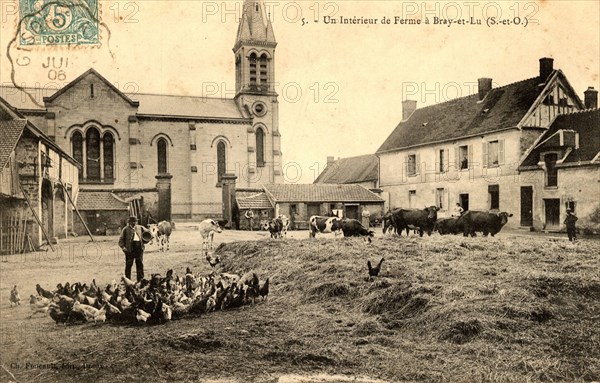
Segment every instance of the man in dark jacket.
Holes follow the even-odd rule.
[[[135,260],[136,267],[137,281],[144,279],[143,260],[143,254],[144,248],[143,237],[143,233],[148,230],[141,226],[136,224],[137,222],[137,217],[131,216],[128,220],[128,225],[123,228],[119,240],[119,246],[124,252],[126,257],[125,268],[125,276],[131,280],[131,272],[132,266]]]
[[[576,221],[579,219],[573,213],[571,209],[567,209],[566,212],[567,212],[567,216],[564,222],[566,226],[568,236],[570,241],[572,241],[572,242],[576,240]]]

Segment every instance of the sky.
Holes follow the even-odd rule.
[[[490,77],[496,87],[537,76],[540,57],[554,57],[554,66],[563,71],[581,98],[588,85],[600,89],[600,1],[455,1],[449,2],[395,1],[265,1],[278,43],[275,55],[276,80],[280,106],[279,115],[286,182],[312,182],[324,167],[327,156],[345,157],[374,153],[402,119],[402,100],[415,99],[420,107],[475,93],[478,78]],[[92,67],[123,91],[132,92],[232,98],[235,84],[233,48],[242,1],[138,1],[100,1],[102,46],[94,48],[46,47],[22,50],[10,45],[11,56],[28,66],[15,66],[15,80],[20,85],[59,88]],[[19,18],[17,0],[0,0],[0,84],[10,83],[12,65],[7,58],[7,47],[14,36]],[[49,57],[70,59],[62,74],[43,67]],[[341,19],[376,19],[376,24],[340,24]],[[476,24],[443,24],[434,22],[444,19],[472,21]]]

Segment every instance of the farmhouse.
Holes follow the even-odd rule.
[[[415,101],[407,100],[403,102],[403,119],[376,152],[380,160],[380,188],[389,193],[390,207],[415,208],[433,204],[441,208],[440,216],[449,215],[453,206],[459,202],[464,209],[512,212],[517,217],[510,220],[508,226],[532,227],[535,220],[540,227],[551,221],[550,226],[556,226],[565,210],[568,199],[576,196],[564,189],[566,182],[559,184],[551,199],[538,185],[536,196],[531,195],[532,182],[524,179],[529,173],[520,173],[522,159],[530,154],[531,148],[540,145],[541,136],[551,131],[563,129],[566,121],[581,122],[582,128],[599,135],[598,124],[584,123],[574,117],[558,117],[569,114],[581,117],[576,111],[597,107],[597,91],[590,89],[586,94],[585,105],[579,98],[562,71],[553,69],[553,58],[540,58],[539,74],[534,77],[497,88],[492,88],[492,78],[478,79],[479,88],[477,94],[418,109]],[[590,170],[577,171],[571,168],[568,174],[577,174],[579,180],[585,179],[576,195],[598,199],[598,173]],[[569,143],[556,153],[557,161],[563,159],[569,145],[574,145],[574,134],[566,133]],[[597,161],[597,157],[585,155],[585,161]],[[537,202],[531,203],[534,197],[542,200]],[[548,161],[552,162],[554,157],[548,155]],[[579,166],[579,161],[568,164]],[[524,166],[532,166],[528,161]],[[564,178],[569,179],[565,171]]]
[[[526,208],[521,210],[521,221],[539,229],[554,230],[560,228],[565,218],[566,209],[570,208],[579,218],[577,225],[584,228],[598,229],[600,214],[600,109],[590,109],[558,116],[547,131],[541,135],[528,152],[519,167],[521,184],[521,202]],[[595,94],[592,88],[585,92]],[[586,100],[590,102],[594,99],[588,96]],[[593,102],[586,106],[594,107]]]
[[[108,223],[114,223],[116,216],[127,215],[124,207],[140,218],[144,224],[151,215],[155,220],[215,217],[222,214],[222,176],[233,172],[238,178],[238,183],[246,187],[255,187],[267,183],[283,182],[278,113],[278,96],[275,90],[275,49],[277,45],[271,22],[266,16],[263,2],[245,0],[233,50],[232,63],[236,73],[236,94],[232,99],[132,93],[125,92],[94,69],[90,69],[59,90],[33,88],[19,89],[8,87],[0,87],[0,96],[4,97],[29,119],[61,149],[83,165],[78,179],[81,186],[79,201],[86,220],[93,228],[101,230]]]
[[[73,229],[73,201],[79,192],[79,164],[31,122],[0,97],[0,254],[13,254],[35,249],[44,242],[53,243],[55,238],[65,238]]]

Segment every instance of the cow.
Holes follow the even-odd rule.
[[[198,228],[203,239],[202,248],[204,250],[213,249],[213,238],[215,232],[220,233],[222,232],[222,229],[218,222],[212,219],[206,219],[199,224]]]
[[[162,221],[157,224],[150,224],[149,227],[152,234],[153,239],[155,239],[159,247],[159,251],[164,251],[165,244],[168,251],[169,249],[170,236],[172,232],[172,226],[170,222]]]
[[[336,237],[340,233],[342,220],[340,218],[336,217],[311,216],[309,220],[309,224],[310,238],[315,238],[316,233],[335,233]]]
[[[408,233],[408,229],[418,229],[420,237],[422,237],[425,230],[430,236],[437,220],[437,212],[439,208],[435,206],[431,206],[420,210],[414,209],[409,210],[407,209],[397,209],[392,212],[392,217],[391,219],[398,234],[401,235],[402,230],[407,229],[407,235]]]
[[[263,224],[263,229],[269,231],[271,236],[271,238],[282,238],[283,234],[283,230],[284,224],[282,219],[278,217],[279,218],[275,218],[268,221]]]
[[[458,223],[458,217],[452,217],[450,218],[446,218],[438,219],[435,224],[434,231],[438,231],[440,235],[453,234],[455,235],[463,231],[461,227]]]
[[[289,228],[290,222],[289,218],[288,217],[284,215],[281,215],[278,217],[281,221],[283,226],[282,227],[281,235],[283,236],[287,236],[287,232]]]
[[[361,222],[355,219],[342,219],[341,229],[343,233],[344,237],[358,237],[362,236],[367,237],[369,242],[372,240],[369,238],[374,236],[374,231],[368,229],[363,226]]]
[[[391,233],[395,232],[396,228],[394,214],[400,211],[400,209],[394,209],[396,210],[391,210],[386,213],[383,217],[383,234],[385,234],[389,231]]]
[[[482,232],[485,237],[491,233],[492,237],[500,231],[504,225],[508,222],[508,218],[514,215],[506,212],[499,212],[495,213],[483,211],[475,211],[469,210],[462,215],[458,220],[457,224],[461,226],[463,230],[463,234],[465,237],[469,235],[475,237],[477,232]]]

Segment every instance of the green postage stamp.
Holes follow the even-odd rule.
[[[98,0],[19,0],[20,16],[20,24],[19,41],[21,46],[73,45],[94,45],[99,43],[99,16]]]

